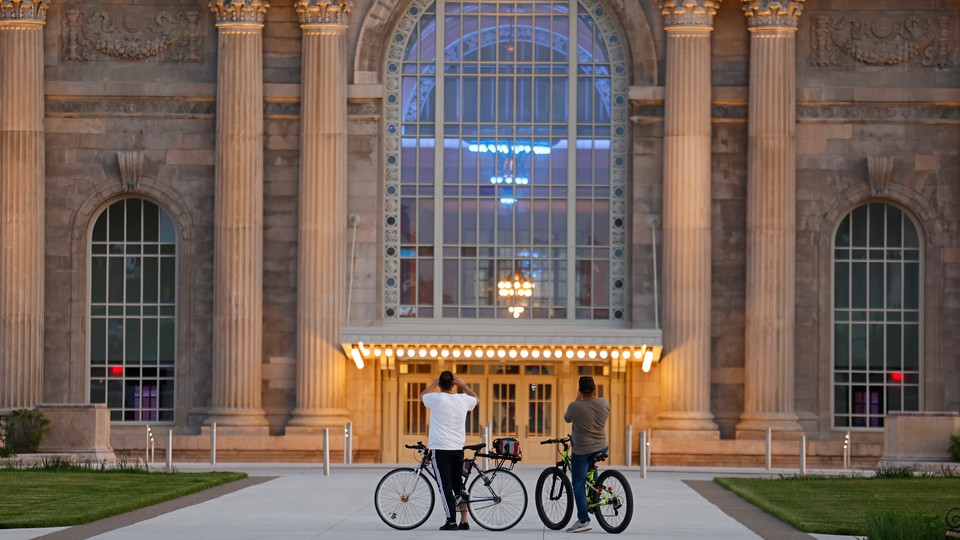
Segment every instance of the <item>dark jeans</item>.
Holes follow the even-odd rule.
[[[579,455],[571,453],[571,464],[572,486],[575,501],[577,509],[577,517],[579,522],[590,522],[586,489],[586,480],[590,467],[589,456],[594,453]],[[606,451],[606,448],[601,451]]]
[[[456,522],[455,505],[455,499],[460,495],[462,488],[462,463],[464,454],[462,450],[432,450],[432,462],[435,474],[438,480],[438,487],[440,491],[447,522]]]

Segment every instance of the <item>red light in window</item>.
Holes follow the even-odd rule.
[[[902,382],[903,378],[903,376],[902,372],[894,372],[890,373],[890,379],[894,382],[898,382],[896,383]]]
[[[110,374],[115,376],[119,376],[123,374],[123,367],[121,366],[111,366],[110,369]]]

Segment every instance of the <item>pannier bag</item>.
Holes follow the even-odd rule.
[[[495,453],[504,456],[515,458],[518,460],[521,458],[521,451],[519,442],[516,438],[510,437],[500,438],[494,440],[492,445]]]

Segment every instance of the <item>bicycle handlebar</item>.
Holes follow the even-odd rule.
[[[555,439],[551,439],[545,440],[540,443],[541,445],[561,443],[565,443],[570,442],[570,438],[568,435],[567,437]]]

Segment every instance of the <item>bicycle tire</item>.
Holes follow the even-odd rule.
[[[432,513],[435,503],[435,491],[433,485],[425,473],[417,475],[414,468],[398,468],[387,473],[380,481],[375,489],[374,500],[377,513],[384,522],[391,527],[401,530],[409,530],[418,527],[424,523]]]
[[[478,475],[470,484],[468,510],[475,523],[488,530],[501,531],[509,529],[516,525],[524,516],[527,505],[527,494],[524,486],[520,479],[513,473],[504,469],[490,469],[483,473],[489,481],[489,490],[483,476]],[[498,500],[485,500],[495,496]]]
[[[541,473],[536,484],[535,503],[539,517],[546,527],[552,530],[559,530],[566,526],[572,516],[574,507],[571,481],[559,467],[551,467]]]
[[[624,531],[631,522],[634,504],[632,490],[624,475],[617,470],[606,470],[599,475],[596,485],[601,491],[598,497],[605,502],[595,508],[594,513],[600,526],[609,533],[618,534]]]

